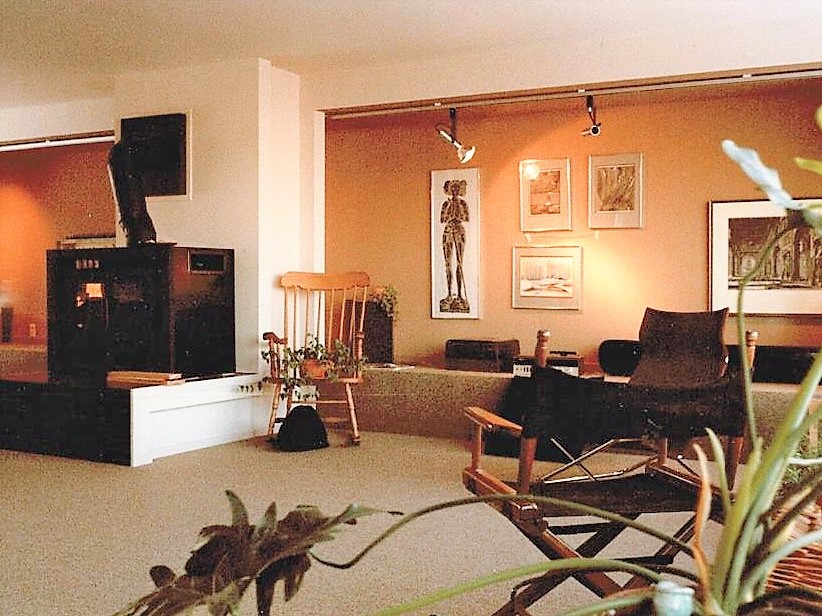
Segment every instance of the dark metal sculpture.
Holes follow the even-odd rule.
[[[142,187],[139,169],[135,163],[134,150],[122,141],[115,144],[110,151],[108,165],[114,196],[118,207],[120,218],[120,223],[125,232],[128,246],[132,247],[142,244],[156,242],[156,232],[148,211],[144,192]]]

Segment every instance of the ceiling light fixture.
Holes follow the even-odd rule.
[[[476,146],[467,147],[463,146],[457,139],[457,130],[456,108],[451,107],[449,111],[451,124],[450,129],[442,124],[438,124],[434,127],[444,141],[456,148],[459,162],[463,164],[469,162],[476,152]]]
[[[586,98],[586,109],[591,122],[590,126],[582,131],[580,132],[584,136],[599,136],[601,133],[601,123],[596,121],[596,109],[593,95],[588,95]]]

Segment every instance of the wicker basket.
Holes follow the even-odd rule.
[[[822,592],[822,543],[817,542],[798,550],[782,560],[776,565],[767,582],[766,587],[769,591],[789,586],[810,588]],[[818,502],[806,508],[799,518],[791,535],[791,539],[802,535],[822,528],[822,508]]]

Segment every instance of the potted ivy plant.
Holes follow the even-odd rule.
[[[369,301],[374,303],[389,319],[395,318],[398,301],[398,291],[393,285],[389,284],[384,286],[376,287],[372,290],[369,296]]]
[[[282,387],[281,396],[287,396],[288,392],[313,383],[318,380],[327,380],[334,381],[359,374],[367,358],[357,358],[350,348],[339,339],[335,339],[330,346],[326,346],[318,337],[309,334],[303,347],[285,346],[278,360],[278,372]],[[268,361],[272,360],[268,351],[264,351],[263,355]]]

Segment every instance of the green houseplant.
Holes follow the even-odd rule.
[[[272,356],[272,352],[268,350],[261,351],[263,358],[269,362],[275,362],[275,372],[282,385],[280,396],[285,397],[288,393],[299,389],[304,386],[311,385],[317,380],[323,379],[333,381],[358,374],[364,365],[367,358],[357,358],[349,347],[336,338],[329,348],[316,336],[308,334],[304,346],[300,347],[283,346],[279,354]]]
[[[397,313],[398,295],[398,291],[393,285],[389,284],[388,285],[374,288],[369,295],[369,301],[375,303],[385,314],[388,318],[393,319]]]
[[[246,591],[254,582],[256,591],[257,613],[263,616],[270,614],[275,588],[279,581],[283,581],[285,601],[291,599],[299,589],[305,574],[311,566],[310,549],[317,543],[332,540],[342,525],[355,523],[358,518],[375,513],[377,510],[351,505],[338,515],[329,517],[313,506],[299,506],[278,520],[276,503],[272,503],[256,523],[250,523],[246,507],[235,493],[227,491],[232,520],[230,525],[214,525],[203,528],[199,534],[199,541],[185,565],[185,573],[178,575],[166,565],[151,567],[150,575],[157,588],[118,611],[115,616],[172,616],[192,613],[197,607],[205,607],[212,616],[224,616],[235,613]]]

